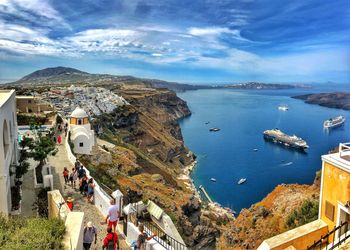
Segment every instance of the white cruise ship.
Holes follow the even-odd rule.
[[[345,121],[345,117],[341,116],[339,116],[335,118],[331,118],[329,119],[324,122],[324,128],[330,128],[337,127],[343,125]]]

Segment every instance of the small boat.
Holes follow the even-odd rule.
[[[339,116],[335,118],[331,118],[325,121],[324,124],[324,128],[331,128],[340,126],[344,124],[345,122],[345,117],[341,116]]]
[[[209,179],[213,182],[216,182],[216,179],[214,178]]]
[[[210,123],[209,122],[205,122],[206,125]]]
[[[210,128],[209,131],[214,132],[220,131],[220,129],[218,128]]]
[[[256,148],[254,148],[253,151],[256,152],[259,150]]]
[[[239,185],[244,183],[244,181],[245,183],[247,179],[245,178],[241,178],[238,182]]]
[[[278,110],[284,111],[288,111],[288,109],[289,109],[287,105],[280,105],[279,107],[278,105]]]

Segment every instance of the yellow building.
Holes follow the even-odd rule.
[[[338,152],[322,156],[322,170],[320,194],[319,219],[315,221],[294,229],[273,237],[266,240],[259,246],[258,250],[264,250],[307,249],[315,243],[319,242],[316,249],[323,249],[329,244],[349,244],[350,250],[350,232],[347,231],[350,230],[350,143],[340,143]]]

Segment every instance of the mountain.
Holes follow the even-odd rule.
[[[69,76],[74,75],[85,76],[90,75],[89,73],[85,72],[72,68],[59,66],[59,67],[48,68],[40,70],[38,70],[30,74],[25,76],[19,80],[23,82],[28,81],[32,81],[38,79],[45,78],[49,78],[61,76]]]
[[[188,90],[193,90],[207,88],[212,88],[209,86],[200,85],[202,86],[195,85],[183,84],[174,82],[170,82],[154,79],[144,79],[131,76],[123,76],[104,74],[92,74],[72,68],[59,66],[61,67],[46,68],[41,70],[38,70],[30,74],[25,76],[17,81],[4,84],[3,86],[26,86],[24,87],[35,86],[60,85],[82,84],[107,86],[109,85],[122,87],[126,85],[134,85],[139,87],[154,88],[166,88],[178,92],[182,92]]]

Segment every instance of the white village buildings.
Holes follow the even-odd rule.
[[[14,186],[14,181],[10,174],[10,169],[16,165],[18,157],[17,134],[16,104],[16,97],[15,90],[0,90],[0,212],[6,215],[10,213],[12,208],[11,195],[11,186]]]
[[[70,139],[73,144],[74,144],[73,151],[78,154],[90,154],[95,143],[94,131],[91,128],[91,127],[87,113],[82,109],[78,107],[72,112],[72,113],[69,118],[70,128]]]

